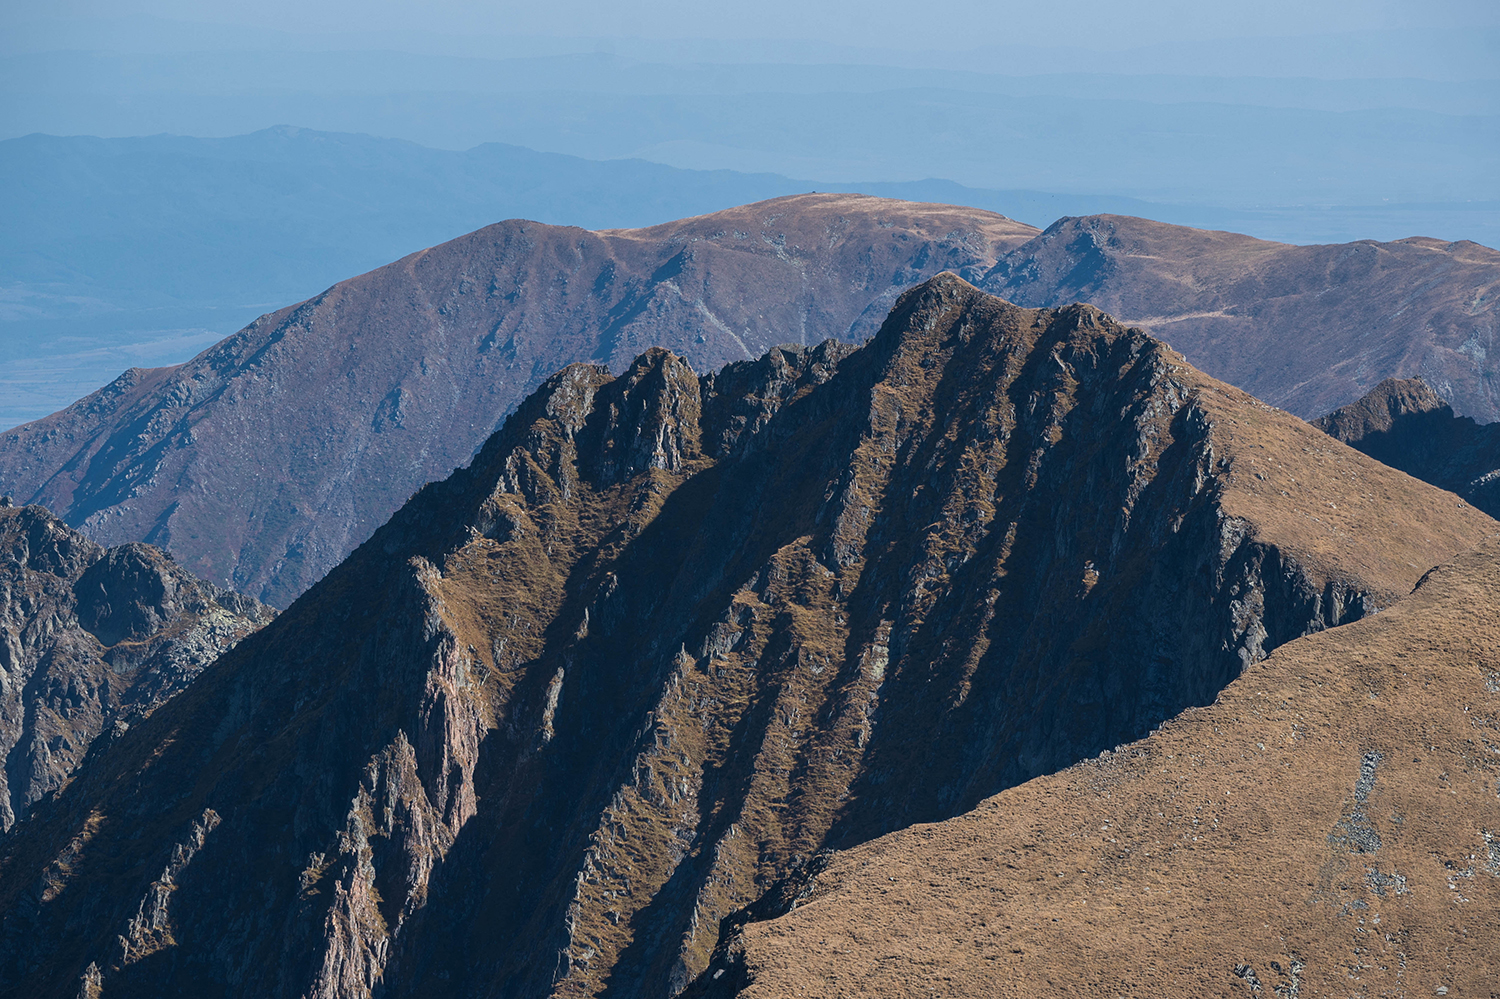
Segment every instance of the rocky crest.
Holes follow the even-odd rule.
[[[1316,427],[1381,462],[1457,494],[1492,516],[1500,516],[1500,424],[1477,425],[1472,418],[1456,416],[1451,407],[1420,379],[1386,379],[1362,399],[1312,422]]]
[[[145,541],[171,550],[186,568],[205,578],[283,608],[372,534],[420,487],[467,463],[508,413],[546,377],[571,362],[588,360],[621,372],[648,346],[671,347],[702,372],[761,355],[774,344],[867,339],[904,289],[946,268],[977,276],[1005,250],[1034,236],[1036,229],[986,211],[848,195],[807,195],[778,199],[646,229],[595,232],[518,220],[504,221],[339,284],[312,299],[267,315],[182,366],[132,371],[60,413],[0,435],[0,491],[47,506],[100,544]]]
[[[1043,232],[986,211],[826,193],[781,198],[646,229],[591,232],[512,219],[405,258],[265,317],[182,366],[132,371],[60,413],[0,435],[0,489],[47,506],[100,544],[146,541],[168,549],[200,577],[284,607],[375,531],[416,489],[467,462],[513,408],[551,373],[576,360],[601,364],[618,374],[649,346],[670,348],[701,373],[762,355],[776,343],[861,342],[873,333],[901,291],[947,268],[1022,306],[1055,307],[1086,300],[1166,340],[1203,370],[1308,419],[1356,399],[1385,377],[1422,375],[1465,415],[1499,420],[1495,299],[1500,253],[1472,243],[1419,239],[1303,247],[1113,215],[1062,219]]]
[[[9,830],[35,802],[63,786],[100,737],[116,738],[187,686],[207,665],[249,633],[270,621],[274,612],[256,602],[193,578],[161,551],[140,543],[105,550],[72,530],[40,506],[12,507],[7,499],[0,503],[0,757],[0,830]]]
[[[865,348],[788,346],[701,379],[681,356],[652,349],[616,378],[603,366],[575,364],[544,382],[462,472],[424,489],[336,570],[142,725],[134,726],[0,849],[0,995],[463,996],[658,996],[683,990],[708,963],[721,918],[752,903],[823,850],[965,811],[992,794],[1129,740],[1218,692],[1275,646],[1394,604],[1430,566],[1497,529],[1487,516],[1195,371],[1163,344],[1088,307],[1017,309],[946,273],[907,293]]]
[[[1033,240],[1006,253],[979,283],[987,290],[1024,306],[1057,306],[1087,300],[1169,342],[1197,367],[1309,420],[1358,399],[1385,378],[1421,376],[1462,413],[1484,422],[1500,421],[1500,317],[1496,307],[1500,278],[1500,252],[1468,241],[1450,242],[1418,237],[1383,243],[1370,240],[1335,245],[1299,246],[1269,242],[1234,233],[1201,230],[1123,216],[1103,215],[1060,219]]]

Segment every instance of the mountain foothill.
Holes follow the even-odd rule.
[[[805,194],[641,230],[587,231],[512,220],[416,254],[265,317],[182,366],[131,372],[68,409],[0,436],[0,679],[7,831],[0,833],[0,996],[548,997],[553,996],[1487,994],[1500,948],[1500,523],[1492,519],[1494,250],[1424,239],[1305,248],[1115,216],[1063,219],[1043,231],[971,208]]]

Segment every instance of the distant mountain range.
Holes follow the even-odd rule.
[[[1301,247],[1117,216],[1069,218],[1042,232],[994,213],[845,194],[782,198],[651,228],[600,232],[519,222],[497,224],[341,283],[316,297],[271,313],[178,368],[135,369],[57,414],[0,435],[0,485],[22,502],[41,503],[102,544],[145,541],[170,549],[196,574],[283,608],[372,534],[414,490],[465,463],[528,392],[570,361],[590,361],[619,372],[640,349],[665,345],[705,373],[783,343],[863,342],[901,291],[945,268],[1027,306],[1093,301],[1165,338],[1202,368],[1309,419],[1356,399],[1385,377],[1423,375],[1447,393],[1457,411],[1495,419],[1500,353],[1492,350],[1500,253],[1472,244],[1430,240]]]
[[[845,195],[803,195],[643,229],[600,232],[523,222],[499,223],[344,282],[300,304],[272,312],[183,366],[130,372],[55,416],[0,435],[0,485],[23,502],[42,502],[91,535],[153,542],[176,552],[193,571],[283,607],[365,540],[415,490],[467,461],[521,399],[563,364],[586,359],[618,369],[647,346],[679,350],[704,372],[784,343],[815,344],[830,337],[858,343],[873,332],[898,293],[945,268],[979,277],[1006,251],[1036,236],[1036,229],[990,212]]]
[[[0,428],[39,418],[87,394],[131,366],[151,367],[182,361],[265,311],[315,294],[339,280],[502,219],[517,218],[596,229],[648,225],[781,195],[828,190],[973,206],[1044,227],[1061,217],[1112,213],[1301,242],[1424,235],[1483,238],[1493,212],[1481,206],[1387,205],[1376,208],[1235,209],[1166,204],[1132,198],[969,188],[947,181],[830,184],[770,174],[684,170],[638,160],[600,162],[492,143],[460,153],[367,136],[277,128],[224,140],[164,136],[118,139],[35,135],[0,142],[0,209],[6,222],[0,240]]]
[[[306,298],[345,278],[500,220],[515,217],[595,229],[644,226],[816,188],[815,184],[773,175],[681,170],[642,161],[600,162],[494,144],[459,153],[366,136],[277,128],[224,140],[164,136],[124,139],[34,136],[0,142],[0,201],[7,222],[0,240],[0,429],[53,413],[132,367],[179,363],[268,310]],[[969,190],[948,182],[848,186],[912,200],[972,205],[1044,223],[1063,215],[1102,212],[1151,214],[1156,206],[1130,199]]]
[[[1085,48],[1056,50],[1040,70],[1020,52],[993,50],[961,70],[954,65],[902,66],[737,58],[634,58],[602,52],[493,52],[486,58],[403,51],[399,42],[372,49],[357,44],[317,51],[290,45],[131,50],[123,34],[80,49],[14,52],[0,75],[0,134],[231,135],[282,123],[400,138],[451,150],[497,141],[596,159],[640,158],[683,168],[767,171],[829,183],[942,177],[974,187],[1104,192],[1175,202],[1239,207],[1494,200],[1500,97],[1483,36],[1449,37],[1441,81],[1421,72],[1344,71],[1345,79],[1308,79],[1321,65],[1287,79],[1265,58],[1261,69],[1226,78],[1222,66],[1176,76],[1159,54],[1142,54],[1142,62]],[[1074,143],[1108,155],[1063,155]]]
[[[1366,240],[1341,245],[1289,246],[1225,232],[1210,232],[1134,218],[1106,216],[1061,220],[1029,244],[1007,254],[983,280],[984,288],[1018,303],[1035,306],[1087,301],[1166,339],[1203,369],[1303,418],[1315,418],[1364,394],[1384,377],[1420,375],[1461,413],[1484,423],[1500,420],[1500,251],[1473,243],[1414,238],[1384,243]]]

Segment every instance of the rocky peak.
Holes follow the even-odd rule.
[[[158,548],[134,542],[111,549],[85,570],[74,585],[79,624],[107,648],[123,641],[141,641],[162,630],[168,622],[186,613],[203,613],[209,604],[205,594],[193,585],[185,593],[178,586],[182,576]]]
[[[10,829],[38,800],[63,785],[100,737],[114,738],[174,696],[222,652],[271,619],[270,609],[190,576],[160,550],[137,543],[106,550],[66,526],[42,506],[0,508],[0,751],[5,761],[0,777],[0,828]]]
[[[1354,443],[1374,433],[1389,433],[1400,419],[1417,414],[1442,413],[1441,422],[1446,423],[1453,416],[1451,407],[1420,378],[1386,378],[1361,399],[1312,422],[1314,426],[1347,443]]]
[[[684,359],[662,348],[654,348],[639,356],[620,378],[615,379],[596,396],[590,445],[590,471],[601,485],[620,483],[652,468],[676,472],[701,454],[700,412],[701,408],[699,379]]]
[[[831,378],[839,364],[855,347],[832,340],[826,340],[814,347],[786,344],[775,347],[757,360],[735,362],[702,378],[704,449],[714,458],[723,458],[743,440],[756,440],[759,432],[784,405],[795,397]]]
[[[1406,594],[1423,570],[1496,529],[1490,518],[1193,369],[1165,345],[1090,308],[1021,309],[946,274],[907,292],[866,347],[785,347],[700,380],[676,354],[648,352],[619,375],[577,365],[543,382],[465,469],[420,491],[383,529],[279,618],[104,753],[0,850],[0,989],[73,997],[83,982],[106,993],[365,996],[671,996],[707,966],[719,919],[752,903],[822,850],[961,812],[990,795],[1142,735],[1190,705],[1204,704],[1277,645],[1366,615]]]
[[[1386,379],[1364,397],[1313,422],[1316,427],[1381,462],[1457,494],[1493,516],[1500,516],[1500,424],[1478,425],[1472,418],[1456,416],[1452,408],[1421,379]]]
[[[8,504],[3,515],[4,534],[0,554],[5,569],[11,573],[30,572],[72,577],[98,558],[104,549],[69,528],[42,507],[33,505],[18,508]]]

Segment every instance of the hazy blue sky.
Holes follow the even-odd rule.
[[[1274,0],[1227,2],[1168,0],[1129,3],[1116,0],[955,0],[932,6],[885,0],[775,0],[714,4],[683,0],[620,3],[613,0],[549,0],[545,2],[477,2],[473,0],[216,0],[60,0],[40,8],[7,3],[6,22],[17,23],[37,18],[115,18],[132,15],[244,25],[297,32],[418,30],[423,32],[663,38],[788,39],[860,46],[962,50],[990,44],[1075,45],[1114,49],[1168,42],[1251,36],[1279,36],[1500,25],[1500,4],[1487,0]]]
[[[941,6],[894,0],[646,0],[423,0],[53,0],[45,5],[0,0],[0,218],[0,360],[0,427],[57,409],[133,364],[175,364],[260,311],[303,297],[357,271],[509,215],[585,225],[640,225],[790,191],[858,189],[983,205],[1044,227],[1059,214],[1119,211],[1304,243],[1423,235],[1500,244],[1500,3],[1495,0],[954,0]],[[565,162],[480,144],[497,143],[583,158]]]

